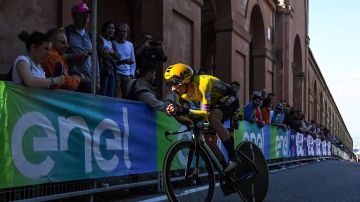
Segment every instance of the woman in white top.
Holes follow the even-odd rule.
[[[111,97],[115,97],[115,75],[116,61],[120,61],[120,57],[115,49],[113,41],[114,39],[115,27],[115,23],[111,21],[108,21],[103,24],[98,40],[98,51],[101,83],[100,84],[101,88],[100,93],[102,95]]]
[[[31,34],[25,31],[24,31],[19,34],[19,38],[26,43],[26,48],[28,52],[28,56],[21,55],[16,58],[13,65],[12,76],[12,80],[17,83],[22,83],[27,86],[31,87],[50,88],[54,85],[62,85],[64,82],[64,75],[52,78],[46,78],[45,73],[40,63],[45,63],[48,59],[50,55],[51,42],[45,34],[39,32],[35,32]]]

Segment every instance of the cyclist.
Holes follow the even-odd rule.
[[[238,98],[236,97],[236,93],[230,85],[225,83],[214,76],[206,75],[200,75],[194,76],[193,69],[184,64],[178,63],[166,68],[164,76],[167,85],[171,87],[171,91],[176,94],[177,104],[171,104],[166,107],[166,113],[171,116],[179,117],[179,115],[185,115],[202,120],[207,120],[212,128],[214,129],[226,149],[229,159],[228,165],[221,154],[220,149],[216,145],[216,137],[209,136],[207,140],[210,147],[219,160],[226,172],[232,171],[240,161],[234,151],[234,143],[228,131],[222,123],[222,121],[231,117],[234,112],[238,109],[239,105]],[[184,107],[184,106],[189,104],[189,102],[200,102],[200,109],[191,109]]]

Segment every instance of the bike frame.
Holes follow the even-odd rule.
[[[204,127],[208,127],[208,123],[203,123],[195,125],[192,129],[180,132],[167,132],[166,135],[174,135],[190,131],[192,132],[194,145],[194,150],[189,151],[185,174],[186,178],[190,176],[190,168],[193,160],[194,154],[195,151],[195,171],[198,176],[199,174],[199,160],[200,150],[202,147],[205,152],[210,158],[212,164],[215,168],[220,174],[223,177],[234,182],[235,182],[235,179],[225,173],[225,171],[221,165],[219,161],[208,145],[205,140],[204,133]],[[256,166],[251,159],[250,159],[245,155],[241,152],[238,153],[242,158],[243,159],[250,164],[253,170],[253,172],[249,173],[251,175],[244,176],[244,177],[241,181],[249,178],[254,174],[258,173],[258,170]],[[233,132],[232,128],[229,129]]]
[[[261,150],[255,145],[249,141],[245,141],[239,144],[236,148],[236,153],[240,158],[243,166],[235,168],[239,169],[227,174],[224,169],[206,141],[205,138],[206,133],[209,133],[209,124],[206,122],[192,122],[195,124],[188,125],[188,129],[180,132],[166,131],[165,136],[167,140],[172,141],[167,137],[170,135],[175,135],[187,132],[192,132],[192,140],[187,140],[192,142],[193,146],[190,146],[187,156],[185,175],[185,180],[196,180],[195,184],[199,178],[201,184],[201,177],[206,177],[208,174],[200,174],[200,156],[200,151],[204,152],[205,158],[209,158],[213,171],[216,170],[220,176],[220,185],[223,190],[224,186],[228,182],[244,201],[250,200],[254,199],[254,195],[249,195],[249,190],[244,189],[243,185],[248,186],[246,183],[257,174],[260,173],[259,167],[263,173],[262,167],[265,159],[261,160],[258,169],[257,163],[258,165],[257,156],[255,160],[255,153],[246,153],[253,150],[253,144],[258,156]],[[229,132],[233,135],[236,128],[232,123],[230,126]],[[246,145],[249,142],[250,144],[250,150],[247,149],[243,151],[242,145]],[[250,190],[254,194],[254,184]],[[266,180],[266,187],[268,186],[268,180]],[[262,194],[258,196],[265,197]],[[193,167],[195,162],[195,168]]]

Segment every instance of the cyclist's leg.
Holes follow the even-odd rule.
[[[232,170],[236,167],[237,163],[238,162],[237,157],[234,151],[234,144],[232,140],[228,131],[222,123],[223,116],[223,112],[219,109],[215,108],[210,111],[209,120],[210,125],[215,131],[219,137],[225,148],[227,152],[229,159],[229,164],[225,170],[227,172]]]
[[[222,152],[218,146],[217,145],[217,138],[216,134],[210,133],[206,133],[205,136],[205,140],[207,144],[210,148],[211,150],[219,161],[221,165],[223,168],[224,170],[228,165],[224,157]]]

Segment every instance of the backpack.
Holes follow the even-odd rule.
[[[141,89],[136,91],[135,88],[135,86],[138,80],[136,79],[133,81],[132,81],[130,90],[125,97],[125,99],[132,100],[138,101],[136,100],[138,100],[138,96],[143,93],[148,92],[150,92],[150,90],[146,89]]]

